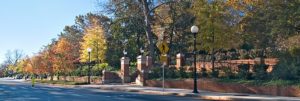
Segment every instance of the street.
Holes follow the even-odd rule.
[[[125,92],[111,91],[102,90],[98,89],[68,88],[58,87],[54,87],[43,85],[36,85],[35,87],[31,87],[31,83],[27,83],[22,80],[17,80],[9,78],[0,78],[0,101],[184,101],[199,101],[201,100],[193,97],[184,97],[170,96],[154,95],[150,95],[134,93]]]

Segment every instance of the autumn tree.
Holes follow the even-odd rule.
[[[111,20],[107,17],[102,15],[90,13],[85,14],[87,15],[82,15],[76,16],[75,20],[75,24],[70,26],[65,26],[63,30],[59,36],[60,38],[64,38],[70,43],[72,47],[71,48],[70,54],[72,54],[77,60],[80,56],[80,42],[84,41],[83,40],[83,38],[85,31],[85,29],[89,28],[90,26],[94,24],[98,24],[102,25],[103,30],[106,34],[108,32],[109,28],[108,24],[110,21]],[[94,22],[92,21],[96,19],[99,21],[95,22]]]
[[[56,61],[55,60],[57,59],[54,48],[55,48],[54,46],[56,42],[55,41],[54,39],[52,42],[52,43],[44,47],[44,48],[40,53],[42,57],[42,63],[44,64],[45,68],[46,74],[49,74],[51,78],[50,80],[52,81],[53,80],[54,72],[55,74],[54,69],[54,65]]]
[[[74,66],[73,65],[73,60],[75,60],[72,54],[69,54],[70,50],[71,52],[71,47],[72,47],[70,43],[64,38],[60,38],[55,46],[54,53],[55,51],[56,56],[54,64],[54,70],[59,74],[63,74],[64,76],[68,75],[66,74],[72,71],[70,70],[73,70]]]
[[[90,48],[92,49],[91,56],[91,61],[97,61],[95,62],[99,63],[106,60],[106,56],[105,58],[107,47],[106,38],[105,34],[106,34],[103,28],[103,26],[98,24],[99,19],[93,19],[93,22],[91,26],[85,29],[85,34],[81,43],[81,51],[80,49],[81,57],[81,61],[86,62],[89,60],[89,57],[87,49]]]
[[[25,63],[23,69],[24,67],[24,72],[27,74],[33,74],[34,72],[33,65],[32,67],[31,59],[29,57],[25,57],[24,59]]]

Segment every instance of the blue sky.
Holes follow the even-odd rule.
[[[5,58],[5,54],[8,50],[12,50],[17,49],[23,50],[24,53],[30,56],[34,53],[36,53],[40,50],[42,46],[48,44],[52,38],[56,38],[58,34],[62,31],[65,25],[70,25],[74,24],[74,20],[77,15],[81,15],[85,14],[89,12],[96,12],[98,7],[95,0],[1,0],[0,3],[0,64]]]

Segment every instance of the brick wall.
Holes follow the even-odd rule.
[[[221,92],[230,93],[243,93],[260,94],[264,94],[278,96],[285,96],[300,97],[300,88],[295,86],[257,86],[241,84],[223,83],[217,82],[210,79],[199,79],[198,82],[198,89],[206,90],[211,91]],[[188,79],[184,80],[166,80],[165,83],[165,87],[168,88],[178,88],[189,89],[193,89],[193,80],[191,79]],[[146,82],[146,86],[155,87],[162,87],[162,81],[154,80],[147,80]]]
[[[59,76],[59,80],[63,80],[75,82],[87,82],[88,80],[88,76],[81,76],[83,77],[77,76],[69,76],[63,77],[65,76]],[[94,84],[102,84],[102,78],[98,76],[91,76],[91,83]],[[55,76],[54,75],[53,80],[57,80],[57,76]],[[52,77],[48,77],[47,80],[50,80],[51,78]]]
[[[102,83],[106,84],[109,83],[121,83],[122,81],[120,76],[119,73],[115,72],[105,71],[103,72]]]
[[[247,64],[254,65],[256,63],[255,59],[245,59],[241,60],[227,60],[219,61],[215,61],[215,68],[227,67],[231,67],[233,70],[237,70],[238,69],[238,65],[243,64]],[[278,60],[279,59],[273,58],[268,58],[266,59],[265,60],[265,64],[269,66],[268,67],[267,71],[270,72],[272,71],[274,66],[277,64]],[[197,68],[197,70],[202,70],[200,69],[205,67],[206,70],[211,71],[212,67],[212,66],[211,62],[197,62],[196,66]],[[193,69],[189,69],[187,70],[191,70]]]

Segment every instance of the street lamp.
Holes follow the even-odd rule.
[[[123,53],[125,58],[127,54],[127,52],[124,48]]]
[[[141,46],[140,51],[141,55],[143,55],[144,51],[144,50]]]
[[[89,58],[88,67],[88,84],[90,84],[90,79],[91,73],[89,72],[91,72],[90,68],[91,70],[90,64],[91,66],[91,53],[92,49],[90,48],[87,49]]]
[[[125,58],[127,54],[126,48],[128,40],[129,39],[125,39],[123,42],[124,49],[123,52]]]
[[[194,26],[191,27],[191,32],[193,33],[194,37],[194,47],[193,51],[194,57],[194,71],[193,69],[194,75],[194,88],[193,93],[199,93],[197,89],[197,77],[196,62],[196,34],[198,33],[199,29],[198,27],[194,25]]]

